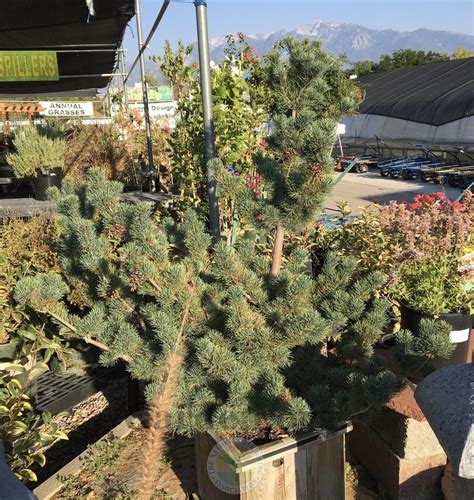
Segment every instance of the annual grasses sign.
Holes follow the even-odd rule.
[[[0,51],[0,82],[43,81],[55,81],[59,80],[59,73],[57,55],[56,51]]]
[[[76,101],[68,101],[64,102],[52,101],[43,101],[39,104],[44,108],[41,114],[45,116],[66,117],[81,117],[92,116],[94,115],[93,104],[92,102]]]

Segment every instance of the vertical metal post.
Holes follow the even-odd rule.
[[[109,117],[113,117],[112,116],[111,102],[109,88],[107,88],[107,92],[106,96],[107,100],[107,114]]]
[[[340,151],[341,156],[344,156],[344,153],[341,139],[340,134],[337,134],[338,140]]]
[[[212,103],[212,96],[209,51],[207,13],[207,5],[205,0],[195,0],[198,43],[201,87],[204,125],[206,151],[207,173],[207,182],[209,209],[209,216],[210,230],[213,237],[214,241],[218,241],[220,237],[219,216],[219,210],[215,172],[209,166],[209,161],[216,157]]]
[[[124,48],[122,43],[120,50],[119,48],[119,54],[120,68],[122,75],[122,88],[125,110],[127,114],[128,112],[128,97],[127,86],[125,80],[126,71],[125,64]]]
[[[143,95],[144,113],[146,132],[147,147],[148,163],[148,167],[150,171],[150,174],[153,174],[154,169],[153,152],[152,133],[149,110],[148,89],[145,77],[145,67],[144,54],[141,52],[140,59],[140,70]],[[135,0],[135,10],[137,29],[137,37],[139,52],[143,46],[142,30],[140,6],[140,0]]]

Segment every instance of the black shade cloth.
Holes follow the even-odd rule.
[[[473,115],[474,111],[474,58],[463,59],[404,68],[380,74],[368,75],[360,78],[360,82],[366,92],[366,97],[360,108],[360,113],[379,115],[438,126]]]
[[[134,14],[133,0],[94,0],[95,16],[90,18],[85,0],[0,0],[0,50],[68,50],[68,53],[58,53],[59,76],[109,74],[113,72],[116,64],[116,50],[121,42],[128,22]],[[66,91],[106,87],[111,77],[82,77],[64,79],[54,82],[0,82],[0,93],[29,94]],[[81,49],[85,50],[112,49],[106,52],[76,52]]]

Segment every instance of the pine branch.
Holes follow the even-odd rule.
[[[155,288],[156,291],[161,292],[162,292],[162,287],[161,287],[151,278],[148,279],[148,280],[151,285]]]
[[[65,327],[72,331],[72,332],[77,334],[77,328],[63,318],[49,310],[45,312]],[[95,340],[88,336],[79,337],[85,342],[90,345],[92,345],[104,351],[110,352],[110,348],[104,344]],[[130,357],[124,355],[119,357],[126,362],[130,362]]]

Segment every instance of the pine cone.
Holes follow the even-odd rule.
[[[130,290],[132,291],[136,291],[140,286],[142,282],[143,278],[143,274],[137,271],[135,271],[131,273],[130,278]]]

